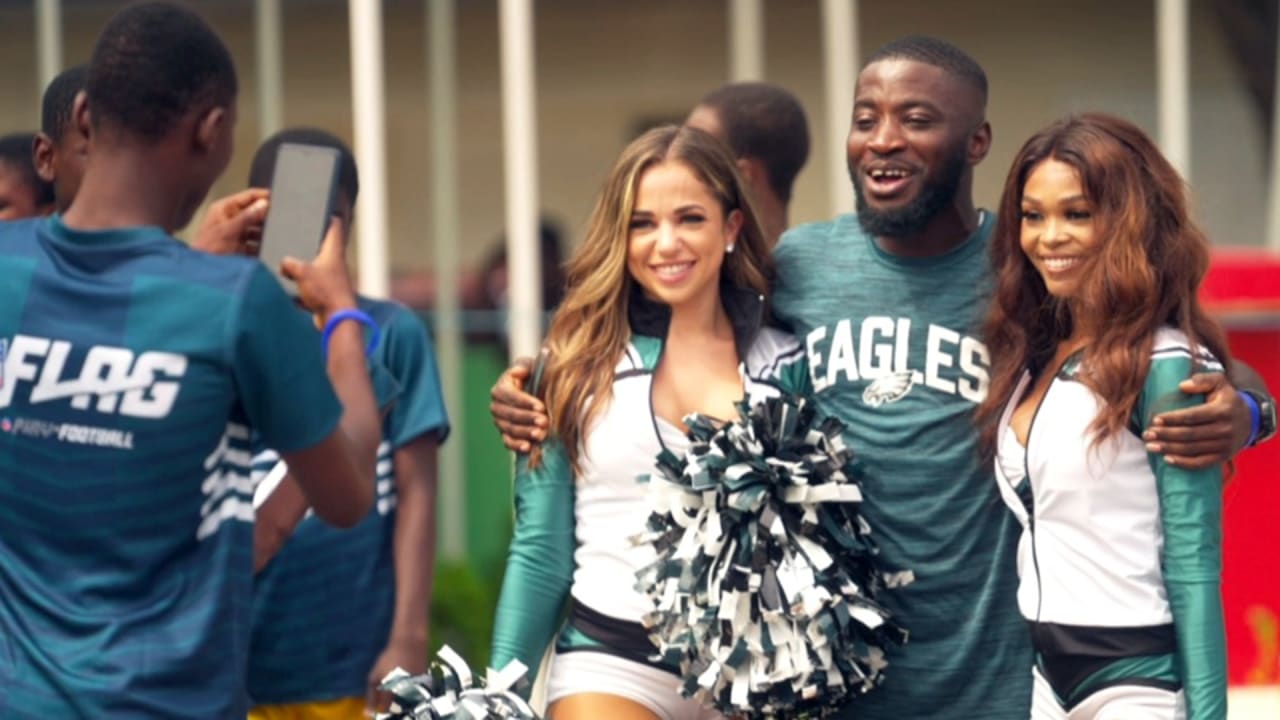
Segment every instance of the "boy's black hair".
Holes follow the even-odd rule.
[[[106,121],[142,139],[158,140],[172,130],[177,120],[202,103],[229,107],[234,101],[237,90],[236,72],[229,51],[211,28],[196,14],[180,6],[164,2],[150,2],[129,7],[113,17],[99,36],[89,66],[86,88],[94,126]]]
[[[790,201],[794,180],[807,161],[810,145],[806,116],[798,99],[786,89],[768,83],[744,82],[722,86],[702,98],[699,104],[715,111],[726,138],[736,157],[757,159],[765,166],[770,186],[783,201]]]
[[[0,137],[0,163],[18,173],[35,198],[37,206],[54,204],[54,192],[52,184],[44,182],[37,173],[34,163],[33,148],[35,136],[33,133],[16,133]]]
[[[264,141],[257,149],[251,163],[248,186],[258,188],[270,188],[280,146],[286,143],[290,143],[332,148],[339,152],[338,169],[338,185],[346,194],[354,206],[359,191],[359,177],[354,155],[348,146],[340,139],[331,133],[320,129],[307,127],[298,127],[281,130]]]
[[[52,80],[43,94],[41,116],[41,131],[55,143],[60,141],[66,129],[70,125],[74,102],[78,93],[85,88],[88,71],[88,65],[81,64],[63,71]]]
[[[988,94],[988,80],[985,72],[979,63],[970,55],[953,44],[935,37],[916,35],[908,35],[892,41],[874,51],[863,66],[864,67],[879,61],[889,59],[903,59],[916,61],[937,67],[970,84],[980,95],[982,106],[986,106]]]

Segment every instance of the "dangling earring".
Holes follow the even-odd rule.
[[[726,254],[731,254],[733,253],[735,248],[735,244],[733,243],[729,243],[731,244],[727,245],[725,250]]]

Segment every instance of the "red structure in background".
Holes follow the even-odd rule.
[[[1236,458],[1236,475],[1224,489],[1224,560],[1223,597],[1228,637],[1229,679],[1233,685],[1280,685],[1280,438],[1263,446],[1245,451]],[[1202,300],[1227,331],[1232,355],[1261,373],[1272,393],[1280,393],[1280,257],[1260,250],[1216,249],[1212,266],[1202,290]]]

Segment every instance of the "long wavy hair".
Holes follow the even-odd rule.
[[[1092,319],[1092,335],[1083,350],[1081,379],[1104,404],[1090,428],[1094,445],[1124,430],[1144,384],[1156,331],[1167,324],[1184,332],[1193,347],[1204,346],[1225,365],[1230,362],[1222,330],[1205,313],[1196,294],[1210,264],[1207,238],[1189,217],[1186,184],[1144,132],[1130,122],[1105,114],[1084,114],[1058,121],[1029,138],[1017,155],[1004,186],[991,253],[996,288],[983,330],[992,361],[990,390],[977,415],[985,452],[994,453],[998,421],[1025,368],[1036,374],[1046,370],[1061,342],[1071,337],[1076,321],[1073,312]],[[1077,296],[1069,304],[1052,296],[1021,247],[1022,199],[1027,179],[1037,166],[1050,158],[1075,168],[1090,206],[1098,250],[1081,270]]]
[[[745,184],[728,149],[713,136],[693,128],[670,125],[648,131],[624,149],[598,195],[585,238],[566,264],[566,294],[551,323],[544,347],[549,354],[540,390],[550,417],[550,431],[564,446],[578,472],[585,431],[611,399],[614,370],[631,336],[628,316],[634,281],[627,268],[630,223],[640,179],[647,169],[670,160],[686,165],[719,203],[726,217],[736,209],[744,216],[734,252],[725,256],[721,272],[722,282],[767,293],[772,267],[767,244]]]

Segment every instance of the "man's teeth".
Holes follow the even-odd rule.
[[[909,174],[909,171],[898,169],[874,169],[870,171],[871,178],[878,180],[906,178]]]
[[[663,276],[676,276],[682,273],[692,267],[692,262],[664,265],[654,267],[656,273]]]
[[[1044,258],[1043,260],[1045,267],[1052,271],[1063,271],[1073,266],[1079,262],[1079,258],[1073,257],[1063,257],[1059,258]]]

